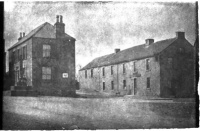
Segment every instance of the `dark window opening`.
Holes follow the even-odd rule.
[[[105,90],[105,82],[103,82],[103,90]]]
[[[103,76],[105,76],[105,68],[103,68],[102,71]]]
[[[19,60],[23,59],[22,58],[22,48],[20,48],[19,51]]]
[[[126,89],[126,80],[123,80],[123,89]]]
[[[111,81],[111,89],[114,90],[114,81]]]
[[[125,64],[123,64],[123,73],[126,73],[125,66]]]
[[[111,75],[113,75],[113,66],[111,66]]]
[[[172,66],[172,58],[168,58],[168,64],[171,69]]]
[[[136,72],[136,64],[134,60],[133,65],[133,71]]]
[[[20,50],[18,48],[17,51],[17,61],[19,61]]]
[[[147,88],[150,88],[150,77],[147,77]]]
[[[93,76],[93,69],[91,69],[91,79]]]
[[[27,59],[27,46],[24,46],[22,50],[22,59]]]
[[[85,78],[87,78],[87,70],[85,70]]]
[[[146,59],[146,70],[148,71],[150,68],[150,60],[148,59]]]

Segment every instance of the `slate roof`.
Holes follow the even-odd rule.
[[[33,30],[25,36],[15,44],[8,49],[9,50],[21,44],[27,40],[31,38],[45,26],[45,25],[49,24],[52,26],[54,26],[50,24],[51,23],[46,22],[44,23]],[[65,37],[75,39],[69,35],[65,33]]]
[[[178,38],[170,38],[172,39],[168,39],[160,41],[153,43],[147,47],[145,44],[140,45],[129,48],[121,51],[117,53],[114,53],[100,57],[97,58],[92,61],[80,70],[80,71],[83,70],[88,69],[105,66],[112,65],[125,62],[136,60],[153,56],[161,52],[162,51],[175,41]]]

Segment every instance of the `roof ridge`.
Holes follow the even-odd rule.
[[[124,55],[126,55],[124,54],[129,55],[125,53],[128,52],[129,52],[129,53],[133,51],[135,52],[136,48],[139,50],[143,51],[144,52],[136,51],[136,54],[133,55],[138,55],[138,58],[136,59],[141,58],[149,56],[154,55],[162,51],[170,45],[178,38],[174,37],[176,38],[171,38],[158,41],[151,44],[152,46],[149,47],[149,51],[145,49],[144,48],[145,44],[142,44],[131,47],[123,50],[117,53],[113,53],[106,55],[98,57],[94,59],[81,69],[80,70],[92,68],[108,65],[117,63],[115,62],[118,61],[123,61],[121,60],[111,60],[107,57],[112,57],[112,58],[116,56],[117,57],[113,59],[122,59],[125,57],[119,57]],[[129,59],[127,55],[127,59],[131,60],[136,56],[129,56]],[[98,64],[94,65],[95,60],[96,62],[97,60]],[[142,55],[141,53],[146,53],[146,55]],[[108,63],[105,62],[108,61]],[[106,60],[101,60],[104,59]],[[137,58],[134,58],[135,59]]]
[[[51,25],[50,23],[46,22],[38,26],[29,32],[26,36],[22,37],[22,39],[20,40],[15,44],[8,49],[9,50],[13,48],[18,45],[27,40],[33,36],[43,28],[46,24],[50,24]],[[53,25],[52,24],[52,26],[53,26]],[[34,31],[35,31],[35,32],[34,33]],[[32,33],[34,34],[31,34]]]

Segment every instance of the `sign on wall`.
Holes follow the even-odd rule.
[[[68,78],[68,73],[63,73],[62,76],[64,78]]]

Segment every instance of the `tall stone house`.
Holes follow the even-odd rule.
[[[56,22],[53,26],[50,23],[46,22],[33,30],[29,34],[25,35],[25,33],[21,32],[19,37],[18,42],[8,49],[9,55],[9,71],[10,81],[15,87],[21,78],[25,78],[27,86],[35,91],[40,95],[66,95],[70,93],[75,93],[75,87],[73,86],[75,81],[75,40],[76,39],[65,33],[65,25],[63,22],[63,17],[60,15],[56,15]]]
[[[154,42],[154,39],[146,39],[144,44],[136,46],[120,51],[120,49],[115,49],[115,52],[111,54],[96,58],[84,67],[79,70],[80,78],[80,89],[88,88],[98,91],[105,92],[113,94],[128,95],[140,96],[155,97],[192,97],[194,90],[194,59],[193,55],[194,51],[194,47],[186,40],[184,32],[176,32],[176,37],[174,38]]]

